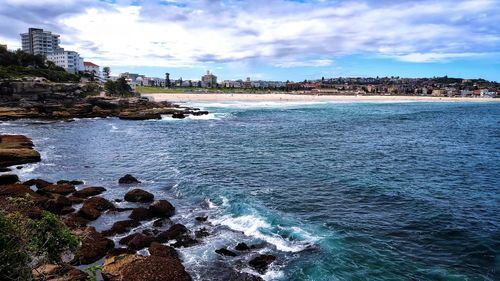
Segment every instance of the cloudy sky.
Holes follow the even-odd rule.
[[[110,66],[114,74],[126,71],[161,77],[168,71],[172,78],[197,79],[209,68],[221,79],[234,79],[297,80],[343,76],[399,76],[410,77],[449,76],[486,79],[500,81],[500,0],[437,0],[433,1],[391,0],[328,1],[324,0],[254,0],[250,1],[228,0],[170,0],[142,1],[110,0],[104,1],[72,0],[0,0],[0,43],[7,43],[10,49],[20,48],[20,34],[30,27],[39,27],[61,34],[61,45],[67,49],[78,51],[87,60],[103,66]]]

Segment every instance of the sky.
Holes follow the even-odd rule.
[[[322,0],[254,0],[250,1],[230,0],[153,0],[149,1],[131,0],[0,0],[0,44],[7,44],[10,50],[20,48],[20,35],[30,27],[42,28],[61,35],[61,46],[68,50],[78,51],[85,59],[101,66],[110,66],[113,75],[126,71],[164,78],[166,72],[170,73],[170,77],[197,80],[209,69],[221,80],[238,79],[296,81],[336,77],[371,77],[380,76],[425,77],[442,76],[483,79],[500,81],[500,0],[443,0],[439,1],[389,0],[330,1]]]

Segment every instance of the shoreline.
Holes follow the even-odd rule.
[[[243,94],[239,93],[229,94],[214,93],[206,94],[184,93],[149,93],[141,95],[146,97],[151,98],[156,102],[168,101],[173,103],[178,102],[500,102],[500,99],[490,98],[435,97],[425,96],[363,96],[341,95],[322,95],[300,94]]]

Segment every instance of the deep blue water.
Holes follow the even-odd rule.
[[[273,280],[500,280],[500,103],[415,103],[249,104],[201,104],[215,114],[200,119],[145,121],[135,122],[112,119],[79,120],[71,123],[58,122],[46,124],[22,121],[1,124],[0,132],[25,134],[32,137],[43,157],[42,163],[27,166],[19,172],[23,179],[38,177],[49,179],[84,179],[88,185],[103,185],[110,190],[104,195],[112,199],[121,197],[130,188],[116,185],[117,179],[125,173],[132,173],[144,181],[140,188],[152,190],[157,198],[168,198],[179,210],[174,218],[194,230],[202,227],[193,217],[208,214],[211,234],[201,245],[181,250],[187,268],[197,280],[223,280],[222,268],[229,267],[251,272],[245,263],[253,254],[242,255],[236,258],[220,258],[213,250],[222,246],[233,246],[242,241],[260,246],[259,251],[278,255],[278,260],[264,278]],[[113,218],[105,216],[95,224],[100,229],[106,229]]]

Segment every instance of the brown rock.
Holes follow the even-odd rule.
[[[37,203],[42,203],[48,200],[49,199],[33,191],[28,187],[24,185],[20,184],[12,184],[10,185],[6,185],[0,186],[0,196],[5,197],[24,197],[27,195],[31,196],[31,199],[35,201]]]
[[[0,185],[4,185],[17,183],[19,180],[18,176],[14,174],[3,174],[5,175],[0,175]]]
[[[3,167],[7,166],[38,162],[41,160],[40,155],[37,151],[33,149],[33,145],[32,141],[28,138],[24,136],[20,135],[0,135],[0,166]]]
[[[114,249],[110,249],[107,254],[106,257],[107,258],[115,256],[117,256],[125,254],[135,254],[136,252],[135,250],[128,248],[112,248]]]
[[[114,205],[109,201],[101,197],[96,196],[90,198],[85,201],[84,201],[83,205],[79,211],[78,214],[82,217],[90,220],[94,220],[98,218],[101,214],[101,212],[106,210],[113,209]]]
[[[167,218],[173,216],[175,213],[175,208],[171,203],[166,200],[159,200],[154,202],[153,202],[149,208],[153,213],[155,216]]]
[[[105,260],[102,272],[105,279],[111,281],[134,281],[138,280],[145,281],[190,281],[192,280],[182,264],[178,259],[169,257],[151,256],[146,257],[135,255],[122,255],[120,256],[112,257]]]
[[[69,184],[50,184],[52,185],[43,186],[45,187],[39,189],[40,192],[45,193],[53,193],[58,194],[67,195],[76,191],[75,187],[73,185]]]
[[[133,202],[148,203],[153,201],[154,199],[154,195],[146,191],[139,189],[133,189],[125,194],[124,198],[126,201]]]
[[[152,242],[154,242],[154,237],[150,236],[147,236],[141,233],[139,233],[133,237],[127,244],[128,247],[134,250],[140,250],[144,248],[149,247]]]
[[[126,175],[120,178],[119,180],[119,184],[131,184],[142,183],[130,174],[126,174]]]
[[[114,223],[111,229],[102,232],[103,235],[108,236],[124,233],[130,229],[130,228],[139,226],[140,222],[136,220],[122,220],[124,221],[119,221]]]
[[[157,256],[178,258],[178,254],[176,250],[172,247],[161,244],[157,242],[152,242],[149,247],[149,251],[150,255]]]
[[[38,189],[40,189],[44,187],[52,184],[53,183],[40,179],[32,179],[23,183],[24,185],[31,186],[35,185]]]
[[[153,212],[152,212],[148,209],[140,207],[141,208],[134,208],[129,216],[130,219],[135,220],[142,221],[152,219],[154,216]]]
[[[73,193],[73,196],[81,198],[86,198],[92,196],[96,196],[107,190],[103,187],[86,187]]]
[[[89,264],[97,261],[106,255],[107,251],[114,247],[114,244],[112,240],[106,238],[102,235],[96,231],[94,227],[87,227],[86,229],[76,232],[80,237],[82,245],[75,258],[75,262],[79,264]]]
[[[167,241],[172,240],[180,238],[183,236],[185,236],[188,232],[187,228],[184,225],[180,224],[175,224],[165,231],[160,233],[157,237],[157,242],[164,243],[169,242]]]

